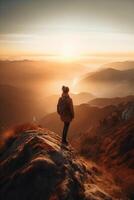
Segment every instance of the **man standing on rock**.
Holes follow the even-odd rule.
[[[62,96],[59,98],[57,106],[57,111],[60,116],[61,120],[64,122],[64,126],[62,136],[62,143],[66,145],[68,145],[68,144],[67,140],[66,140],[69,127],[69,126],[71,122],[74,117],[74,113],[73,102],[68,93],[69,93],[69,88],[65,86],[63,86],[62,89]]]

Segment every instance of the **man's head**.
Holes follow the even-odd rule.
[[[65,86],[62,86],[62,90],[64,94],[68,94],[69,90],[69,87]]]

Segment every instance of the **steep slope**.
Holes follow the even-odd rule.
[[[37,200],[98,200],[116,200],[120,199],[125,200],[125,194],[121,194],[119,187],[117,187],[109,176],[105,174],[105,177],[102,173],[97,167],[88,164],[75,155],[71,147],[66,148],[61,146],[60,141],[60,137],[56,134],[45,129],[31,125],[17,127],[15,130],[10,130],[6,132],[2,135],[1,141],[3,141],[3,144],[1,144],[0,157],[0,200],[7,200],[11,199],[18,200],[30,200],[28,199]]]
[[[95,161],[99,164],[103,165],[107,170],[111,171],[115,179],[121,186],[128,195],[128,197],[132,200],[134,199],[134,194],[133,190],[134,182],[134,116],[132,119],[125,121],[115,125],[105,127],[103,126],[98,126],[98,127],[91,130],[87,133],[85,133],[85,139],[84,136],[78,139],[81,141],[80,146],[79,145],[81,154]]]
[[[126,124],[121,125],[114,130],[109,131],[109,136],[107,135],[104,139],[103,143],[101,144],[100,149],[101,154],[99,155],[100,157],[100,162],[105,164],[104,165],[109,169],[110,169],[114,176],[120,183],[131,199],[134,199],[134,194],[133,190],[134,182],[134,122],[133,120],[131,121],[124,123]]]

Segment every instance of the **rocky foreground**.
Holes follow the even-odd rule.
[[[61,138],[55,133],[45,129],[31,125],[21,126],[7,131],[1,135],[0,158],[0,199],[3,200],[74,200],[125,200],[127,199],[122,193],[119,187],[115,185],[114,181],[110,175],[105,173],[92,163],[87,162],[74,153],[74,150],[70,147],[61,146]]]

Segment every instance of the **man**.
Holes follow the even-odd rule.
[[[70,123],[74,117],[74,111],[72,99],[70,97],[68,93],[69,93],[69,88],[65,86],[63,86],[62,89],[62,96],[59,98],[57,106],[57,111],[60,116],[61,120],[64,122],[64,126],[62,136],[62,143],[66,145],[68,144],[67,140],[66,140],[69,127]]]

